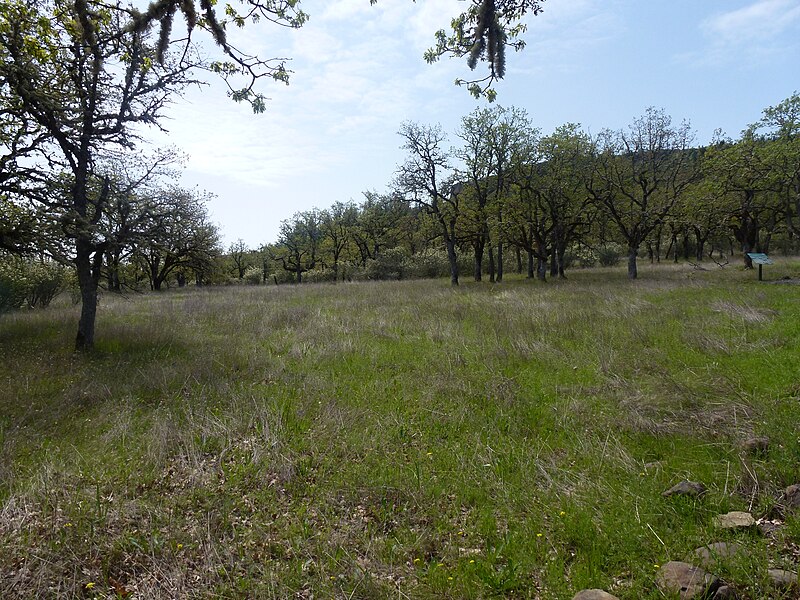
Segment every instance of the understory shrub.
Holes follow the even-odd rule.
[[[407,262],[409,276],[421,278],[437,278],[449,275],[449,264],[446,251],[438,249],[427,249],[408,257]]]
[[[616,244],[607,244],[599,247],[597,250],[597,259],[600,265],[605,267],[616,266],[620,261],[623,253],[621,247]]]
[[[40,307],[47,307],[58,294],[66,288],[68,270],[66,268],[51,261],[30,260],[17,257],[10,257],[0,261],[0,312],[18,309],[24,305],[31,308]]]
[[[303,273],[303,281],[309,283],[333,282],[335,278],[334,270],[329,268],[314,268]]]
[[[255,266],[251,266],[246,269],[244,273],[243,279],[247,284],[252,285],[257,285],[261,284],[263,275],[262,269]]]
[[[409,256],[405,250],[401,248],[392,248],[384,251],[374,259],[367,261],[366,270],[366,274],[369,279],[383,280],[407,278],[409,271]]]

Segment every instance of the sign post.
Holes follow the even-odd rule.
[[[758,280],[762,282],[762,266],[774,264],[772,260],[764,253],[746,253],[753,263],[758,265]]]

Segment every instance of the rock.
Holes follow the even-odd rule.
[[[783,526],[783,524],[775,521],[761,520],[757,524],[759,530],[764,536],[771,537],[777,533]]]
[[[693,497],[697,497],[705,493],[707,489],[705,485],[701,483],[684,480],[662,493],[663,498],[677,495]]]
[[[588,589],[578,592],[573,598],[573,600],[619,600],[617,597],[602,590],[598,589]]]
[[[770,444],[768,438],[764,437],[751,437],[744,441],[741,446],[746,453],[753,455],[765,454],[768,452]]]
[[[795,484],[786,488],[784,492],[784,497],[783,501],[786,508],[791,510],[800,508],[800,484]]]
[[[684,562],[672,561],[661,567],[656,576],[656,584],[664,594],[673,594],[678,593],[681,600],[692,600],[711,599],[721,584],[719,579],[700,568]]]
[[[718,564],[718,561],[733,557],[738,554],[742,549],[741,545],[733,542],[717,542],[696,549],[693,554],[696,556],[700,565],[705,568],[711,568]]]
[[[722,585],[716,592],[713,596],[713,600],[737,600],[738,596],[733,588],[726,585]]]
[[[798,585],[798,577],[796,573],[787,570],[779,569],[768,569],[768,575],[770,582],[775,588],[782,589],[788,589]]]
[[[714,519],[714,523],[716,527],[724,529],[732,529],[752,527],[756,522],[753,516],[748,512],[734,511],[725,514],[716,516]]]

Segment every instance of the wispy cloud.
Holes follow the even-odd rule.
[[[541,15],[529,18],[529,33],[526,37],[528,44],[525,52],[537,57],[537,61],[550,65],[557,64],[560,70],[569,69],[571,65],[582,61],[583,56],[599,45],[622,36],[626,26],[619,15],[622,11],[611,6],[608,1],[602,2],[598,0],[554,0],[544,5],[544,11]]]
[[[705,21],[703,25],[706,33],[717,41],[735,44],[749,43],[755,40],[769,42],[771,38],[789,28],[800,20],[800,0],[758,0],[741,8],[715,15]]]
[[[702,67],[709,66],[717,67],[728,64],[757,68],[778,55],[790,52],[797,48],[797,35],[793,35],[793,30],[800,29],[800,0],[755,0],[737,9],[715,14],[705,19],[700,23],[699,30],[706,42],[704,47],[677,55],[677,61]]]
[[[265,115],[251,115],[247,106],[233,104],[218,88],[189,93],[186,101],[175,107],[167,136],[159,136],[158,144],[174,139],[189,156],[188,171],[192,173],[215,173],[217,185],[246,186],[272,190],[296,190],[298,182],[343,179],[340,172],[350,173],[382,155],[390,172],[399,145],[395,133],[401,122],[419,113],[420,98],[427,90],[428,77],[420,77],[420,71],[427,72],[421,61],[421,32],[433,33],[422,24],[426,17],[412,18],[421,5],[407,2],[382,2],[371,8],[366,0],[343,0],[333,3],[310,1],[311,21],[299,32],[279,33],[270,52],[266,48],[262,55],[292,55],[292,85],[264,90],[271,98]],[[437,93],[427,93],[441,102],[450,94],[466,95],[451,88],[454,77],[440,75],[448,67],[437,65]],[[246,29],[247,41],[257,47],[265,41],[257,38],[256,28]],[[441,9],[446,2],[453,9],[452,0],[430,0]],[[230,197],[231,207],[241,201]],[[432,9],[425,2],[425,16]],[[363,185],[350,179],[349,185]],[[293,211],[299,206],[287,202]],[[347,193],[357,195],[358,188]],[[367,185],[381,185],[372,180]]]

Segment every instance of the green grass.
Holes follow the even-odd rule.
[[[757,517],[772,515],[782,487],[800,481],[800,307],[798,286],[756,282],[753,272],[643,266],[637,282],[627,282],[622,269],[574,271],[568,280],[543,283],[512,278],[499,285],[466,283],[454,291],[445,281],[427,281],[183,290],[125,298],[105,295],[101,301],[96,352],[86,358],[70,352],[78,309],[68,305],[0,316],[0,544],[0,597],[112,598],[130,592],[138,598],[569,598],[584,587],[602,587],[625,599],[664,598],[654,585],[655,565],[687,558],[695,547],[731,538],[747,546],[747,556],[719,572],[753,598],[782,598],[763,582],[767,566],[796,569],[799,521],[792,517],[776,539],[715,532],[711,518],[722,511],[752,509]],[[660,493],[683,478],[705,482],[710,491],[701,500],[664,499]],[[743,457],[738,444],[752,434],[767,435],[773,443],[767,457]],[[766,271],[769,278],[800,275],[800,262],[784,261]]]

